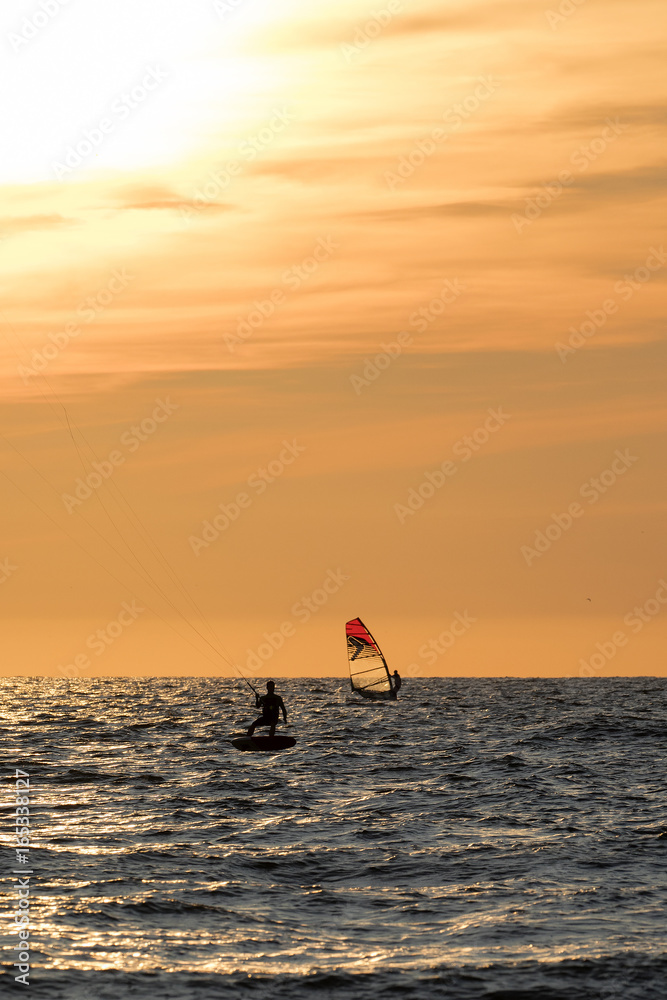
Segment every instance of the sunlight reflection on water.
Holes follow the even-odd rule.
[[[665,954],[665,839],[667,823],[662,774],[665,744],[665,681],[654,679],[565,680],[423,679],[408,682],[398,703],[356,705],[338,679],[284,681],[280,687],[298,723],[296,748],[281,755],[241,754],[226,742],[242,714],[253,715],[246,693],[236,680],[191,679],[98,681],[4,680],[0,729],[8,761],[30,773],[33,815],[33,899],[34,981],[58,996],[60,972],[157,973],[175,986],[184,973],[219,977],[219,987],[235,976],[293,977],[292,985],[316,974],[349,975],[373,975],[375,996],[396,976],[429,975],[439,968],[469,967],[486,986],[512,976],[516,963],[533,962],[532,983],[580,962],[601,981],[629,956],[640,954],[646,968]],[[650,981],[641,983],[646,997],[652,996]],[[567,988],[576,997],[576,977]]]

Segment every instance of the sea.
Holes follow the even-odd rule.
[[[440,998],[451,1000],[663,1000],[667,995],[667,679],[650,677],[565,679],[407,678],[397,702],[360,702],[343,678],[277,679],[298,744],[278,754],[243,753],[229,743],[256,715],[252,693],[240,679],[155,677],[78,679],[10,678],[1,681],[3,895],[1,995],[25,994],[33,1000],[115,1000],[121,998],[270,1000],[398,1000]],[[15,854],[16,770],[25,774],[19,795],[29,801],[29,847]],[[29,951],[13,920],[19,910],[29,915]],[[22,962],[29,957],[28,982],[16,982]]]

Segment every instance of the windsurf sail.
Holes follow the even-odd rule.
[[[388,667],[379,646],[359,617],[346,622],[346,634],[351,686],[353,690],[365,697],[374,698],[387,698],[391,695],[392,687]]]

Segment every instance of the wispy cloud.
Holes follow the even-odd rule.
[[[56,214],[46,214],[42,215],[0,217],[0,232],[7,234],[49,230],[57,228],[76,225],[77,220]]]

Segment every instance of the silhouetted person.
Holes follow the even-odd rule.
[[[401,688],[402,684],[401,678],[397,670],[394,670],[392,677],[392,697],[396,698],[397,694]]]
[[[267,690],[267,694],[262,696],[256,696],[256,707],[262,709],[262,716],[256,720],[247,730],[247,735],[251,737],[256,727],[270,726],[269,736],[274,736],[276,724],[278,723],[280,710],[282,711],[284,724],[287,724],[287,715],[284,703],[281,697],[275,693],[275,683],[271,680],[266,683]]]

